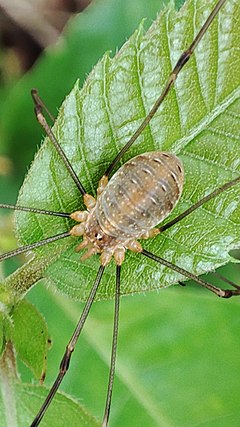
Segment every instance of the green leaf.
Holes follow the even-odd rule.
[[[240,366],[239,303],[237,299],[229,301],[219,299],[199,288],[192,289],[190,285],[186,287],[172,287],[157,294],[156,292],[121,299],[119,341],[110,422],[111,427],[139,426],[154,427],[182,427],[191,426],[212,427],[239,426],[239,372]],[[69,371],[61,386],[63,391],[78,396],[91,413],[95,415],[101,420],[105,401],[110,359],[112,331],[113,301],[101,301],[93,306],[77,347],[73,355]],[[48,319],[54,339],[54,345],[49,355],[47,383],[52,385],[58,370],[58,365],[66,344],[80,314],[82,304],[71,301],[48,288],[43,298],[41,286],[36,286],[33,291],[35,301],[41,303],[41,310]],[[221,273],[236,281],[238,276],[231,276],[231,266]]]
[[[45,323],[34,307],[25,300],[19,303],[12,316],[11,326],[7,326],[7,319],[4,319],[4,344],[6,344],[0,358],[0,410],[1,416],[0,427],[17,426],[22,427],[28,425],[33,421],[49,391],[48,387],[37,385],[20,383],[17,377],[15,362],[15,348],[17,351],[18,355],[30,368],[34,372],[35,376],[44,378],[45,370],[45,353],[41,341],[43,341]],[[99,425],[95,419],[86,411],[84,407],[77,402],[71,397],[58,392],[55,397],[54,402],[48,412],[48,418],[47,422],[43,421],[41,425],[52,426],[63,426],[68,425],[70,419],[72,426],[88,426],[90,427]]]
[[[41,425],[46,427],[49,426],[64,427],[70,423],[73,427],[96,427],[100,425],[93,417],[89,415],[81,405],[69,397],[64,395],[58,392],[47,414],[48,418],[42,421]],[[17,389],[17,406],[19,417],[19,426],[25,426],[32,422],[43,401],[47,391],[45,387],[25,385],[20,385]]]
[[[26,167],[32,159],[42,132],[33,117],[33,107],[30,98],[30,91],[34,86],[39,89],[47,104],[50,111],[55,112],[62,101],[72,88],[78,76],[82,82],[86,78],[92,67],[101,57],[105,51],[115,51],[117,46],[121,46],[136,28],[143,17],[147,17],[149,23],[155,18],[158,11],[162,6],[163,0],[150,0],[146,3],[142,0],[131,0],[131,4],[128,0],[95,0],[82,12],[69,22],[61,40],[55,45],[50,47],[44,52],[30,72],[25,74],[21,80],[8,92],[6,91],[7,96],[3,103],[1,112],[0,135],[1,140],[0,151],[10,154],[14,164],[14,178],[17,178],[17,184],[19,189],[20,180],[26,172]],[[13,178],[7,188],[6,194],[14,200],[13,183]],[[21,151],[16,149],[16,140],[21,147]],[[184,0],[177,0],[177,6]],[[0,191],[1,196],[3,188],[1,184]],[[3,95],[0,100],[3,101]]]
[[[0,358],[4,349],[4,317],[2,313],[0,313]]]
[[[21,300],[14,309],[12,315],[12,320],[13,324],[11,330],[11,338],[15,348],[19,357],[32,371],[37,379],[44,379],[46,370],[46,356],[49,345],[49,340],[46,322],[42,316],[35,307],[26,300]]]
[[[43,418],[40,426],[63,427],[68,426],[70,421],[72,427],[96,427],[100,425],[93,417],[89,415],[81,405],[69,397],[61,393],[57,393],[47,415],[47,419]],[[12,397],[15,401],[17,412],[17,421],[15,425],[19,427],[24,427],[28,425],[32,422],[42,403],[47,391],[45,387],[41,386],[33,386],[25,384],[16,383],[12,385],[13,391]],[[7,409],[0,396],[1,419],[0,424],[1,427],[7,427],[7,419],[6,411]],[[10,422],[14,422],[12,418]]]
[[[191,42],[196,32],[195,27],[200,28],[203,22],[202,12],[207,15],[216,2],[205,2],[202,8],[197,10],[190,0],[177,15],[172,5],[162,13],[145,35],[141,25],[113,60],[106,54],[94,69],[80,92],[77,84],[62,105],[54,132],[88,192],[95,194],[97,183],[112,159],[137,128],[159,95],[173,66],[180,54]],[[178,154],[184,164],[186,179],[183,195],[171,218],[184,210],[205,195],[238,175],[240,154],[239,137],[239,77],[236,53],[239,40],[239,5],[235,2],[231,7],[227,5],[220,13],[201,42],[194,57],[189,62],[162,107],[125,157],[124,161],[138,153],[154,150],[167,150]],[[198,275],[230,261],[229,250],[239,246],[239,187],[236,187],[213,200],[165,233],[144,243],[145,248]],[[70,212],[82,207],[82,199],[50,142],[46,140],[40,149],[22,187],[18,202],[23,205]],[[84,263],[79,261],[79,255],[73,252],[79,239],[69,238],[61,242],[39,249],[37,257],[43,257],[44,265],[50,263],[44,275],[60,289],[76,298],[84,299],[88,293],[94,279],[99,261],[97,256]],[[123,294],[145,291],[170,285],[180,279],[179,275],[138,255],[128,253],[123,268],[121,289]],[[21,213],[17,215],[18,233],[22,243],[31,243],[69,229],[71,224],[66,220]],[[114,267],[113,262],[108,268],[97,298],[108,298],[114,294]],[[50,264],[51,257],[56,254],[56,250],[63,251],[58,261]],[[223,26],[227,18],[228,27]]]

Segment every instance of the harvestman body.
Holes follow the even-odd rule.
[[[124,256],[126,248],[135,252],[141,252],[142,248],[137,239],[143,239],[153,237],[159,233],[159,229],[153,228],[166,218],[175,206],[180,197],[183,187],[184,176],[182,162],[173,154],[162,152],[149,152],[135,157],[127,162],[117,171],[108,184],[106,178],[100,181],[97,202],[91,195],[86,195],[84,200],[89,211],[78,211],[72,214],[71,218],[82,223],[73,227],[71,234],[75,236],[83,236],[83,242],[78,246],[78,250],[87,247],[89,251],[81,258],[85,259],[96,253],[101,253],[101,264],[106,266],[110,261],[113,255],[118,266],[124,261]]]
[[[173,220],[163,226],[155,228],[172,210],[179,199],[183,189],[184,175],[182,163],[177,157],[169,153],[156,151],[142,154],[135,157],[123,165],[115,174],[108,183],[109,176],[120,159],[143,131],[158,109],[179,74],[220,9],[227,0],[219,0],[215,7],[189,48],[182,54],[172,72],[162,93],[141,125],[113,161],[99,183],[96,199],[87,193],[72,168],[66,156],[47,123],[42,112],[43,107],[48,112],[36,90],[32,91],[37,119],[43,127],[63,161],[82,195],[87,209],[68,214],[18,206],[0,205],[0,207],[5,207],[42,214],[63,216],[74,219],[78,223],[71,230],[27,246],[22,247],[1,256],[0,261],[15,255],[69,236],[84,236],[82,241],[76,250],[86,248],[87,252],[81,257],[85,259],[96,253],[100,253],[100,266],[94,283],[78,323],[68,344],[60,366],[59,373],[46,399],[31,426],[37,426],[40,422],[52,400],[69,366],[70,359],[94,299],[106,265],[114,258],[116,265],[116,292],[114,326],[111,365],[105,411],[102,425],[107,427],[109,417],[115,365],[117,340],[120,291],[120,273],[126,250],[138,252],[176,271],[189,278],[223,298],[228,298],[235,295],[240,295],[240,288],[233,283],[234,289],[223,290],[212,285],[189,272],[143,249],[138,240],[153,237],[171,226],[217,195],[240,182],[240,177],[228,182],[205,197]]]

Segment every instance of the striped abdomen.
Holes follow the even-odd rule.
[[[149,152],[137,156],[125,163],[115,174],[111,179],[107,186],[97,200],[95,211],[95,217],[103,232],[121,241],[127,238],[138,238],[140,235],[154,227],[167,217],[176,204],[182,192],[184,177],[183,167],[181,162],[175,155],[164,152]]]

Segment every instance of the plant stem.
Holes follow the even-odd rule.
[[[48,265],[57,260],[61,253],[61,244],[55,251],[46,257],[35,254],[32,259],[19,268],[5,279],[2,283],[0,287],[0,302],[6,306],[10,306],[17,300],[25,295],[31,287],[44,277],[44,272],[48,266]],[[69,247],[65,243],[65,248]]]
[[[5,349],[0,360],[0,389],[1,391],[6,423],[6,427],[18,427],[17,419],[16,402],[14,388],[14,383],[17,377],[14,350],[10,340],[6,345]]]

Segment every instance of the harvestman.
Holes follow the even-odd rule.
[[[228,182],[205,197],[171,221],[161,227],[156,227],[171,211],[177,202],[182,192],[184,171],[181,162],[176,156],[165,152],[150,152],[135,157],[121,167],[108,184],[108,179],[118,162],[147,126],[171,88],[182,69],[192,55],[196,47],[226,0],[219,0],[203,26],[190,46],[180,57],[171,73],[164,89],[147,116],[142,123],[112,162],[99,182],[96,199],[87,193],[50,128],[43,114],[43,108],[54,121],[35,89],[31,91],[35,106],[35,111],[37,119],[46,132],[83,197],[86,210],[74,212],[70,214],[26,207],[1,204],[0,207],[46,215],[60,216],[74,219],[78,223],[70,230],[26,246],[21,247],[0,256],[0,261],[69,236],[83,236],[83,241],[78,245],[77,250],[87,248],[87,252],[83,255],[82,259],[86,259],[96,253],[100,253],[100,267],[88,298],[78,323],[68,344],[60,366],[59,373],[45,401],[31,425],[36,427],[40,422],[58,389],[63,378],[68,369],[71,356],[83,327],[94,299],[106,265],[114,258],[116,265],[116,283],[115,308],[111,362],[106,403],[102,426],[108,426],[116,357],[120,292],[120,281],[121,267],[127,249],[138,252],[194,281],[222,298],[229,298],[240,294],[240,287],[231,283],[234,288],[224,290],[209,283],[189,272],[143,249],[138,239],[144,239],[153,237],[169,228],[194,211],[208,201],[240,182],[240,177]]]

